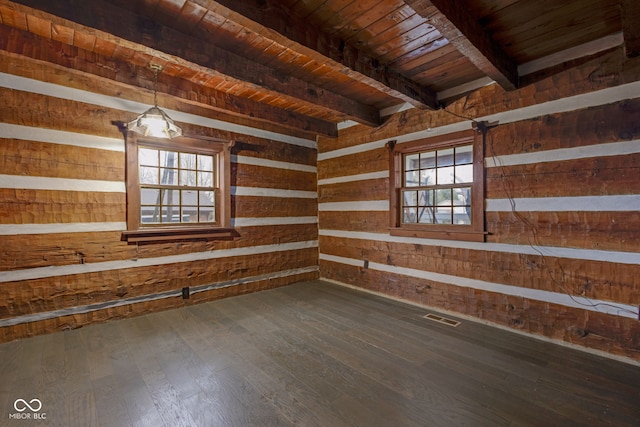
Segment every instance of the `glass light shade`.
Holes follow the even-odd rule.
[[[177,137],[182,135],[182,130],[166,113],[156,106],[154,106],[139,116],[133,121],[129,122],[127,126],[128,130],[147,136],[162,138],[170,138]]]

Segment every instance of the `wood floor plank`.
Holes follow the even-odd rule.
[[[5,425],[10,411],[16,399],[40,398],[47,414],[46,423],[22,420],[20,426],[143,426],[156,427],[261,426],[498,426],[581,425],[640,426],[640,367],[559,346],[465,320],[455,328],[427,320],[425,308],[402,303],[322,281],[311,281],[260,292],[8,343],[0,344],[0,426]]]

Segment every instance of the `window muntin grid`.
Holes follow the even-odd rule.
[[[438,224],[471,225],[471,193],[473,182],[473,144],[451,147],[403,155],[403,184],[400,190],[401,198],[401,219],[403,224]]]
[[[218,187],[216,170],[217,160],[217,155],[194,153],[168,150],[139,146],[138,153],[140,196],[140,220],[142,225],[173,224],[205,224],[217,223],[216,202]]]

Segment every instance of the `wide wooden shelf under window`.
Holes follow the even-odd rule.
[[[194,227],[184,227],[162,228],[149,227],[142,229],[122,232],[122,240],[131,243],[141,243],[164,242],[176,241],[199,240],[231,240],[239,235],[234,229],[230,228]]]

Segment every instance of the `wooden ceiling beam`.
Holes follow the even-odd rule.
[[[115,57],[106,58],[96,53],[89,53],[77,47],[65,45],[60,42],[0,24],[0,63],[16,63],[11,57],[28,59],[36,62],[31,68],[41,67],[35,64],[48,64],[64,70],[75,78],[51,82],[97,93],[103,93],[109,95],[125,92],[132,94],[126,99],[146,103],[152,103],[153,80],[151,70]],[[194,82],[164,74],[158,82],[157,88],[159,95],[166,94],[175,98],[175,106],[168,105],[166,100],[161,104],[166,108],[186,110],[178,104],[187,104],[216,111],[233,116],[269,123],[298,132],[303,131],[309,134],[337,137],[337,125],[332,123],[243,98],[202,86]],[[89,76],[97,80],[93,86],[85,82]],[[21,66],[12,70],[19,72],[27,67]],[[42,72],[43,78],[48,79],[52,75]],[[105,91],[107,86],[115,87],[111,92]],[[65,52],[52,56],[51,52]],[[10,67],[4,72],[12,72]],[[29,71],[24,76],[30,76]]]
[[[405,3],[412,7],[419,15],[426,19],[461,53],[471,61],[474,65],[506,90],[515,90],[518,86],[517,64],[494,42],[490,36],[481,26],[476,18],[470,15],[463,2],[447,0],[405,0]]]
[[[192,37],[147,18],[132,13],[102,0],[92,0],[89,8],[86,0],[68,0],[64,2],[45,0],[0,0],[0,4],[7,4],[11,7],[18,3],[33,9],[25,12],[37,13],[43,11],[50,15],[45,16],[60,25],[69,26],[75,31],[101,38],[114,41],[119,45],[128,48],[209,74],[221,76],[226,80],[245,87],[258,93],[269,93],[316,110],[323,110],[334,115],[339,115],[341,120],[352,120],[370,126],[377,126],[381,123],[379,112],[375,107],[366,105],[291,76],[286,76],[278,71],[217,47],[198,38]]]
[[[640,55],[640,2],[637,0],[621,0],[621,14],[623,33],[625,54],[629,58],[635,57]]]
[[[271,0],[248,0],[244,1],[232,0],[190,0],[211,11],[220,14],[225,18],[244,26],[279,44],[289,47],[327,65],[331,66],[342,73],[382,92],[419,108],[437,108],[437,96],[432,90],[415,82],[380,63],[376,59],[353,46],[345,43],[340,39],[322,32],[305,22],[295,21],[291,11],[286,9],[281,3]]]

